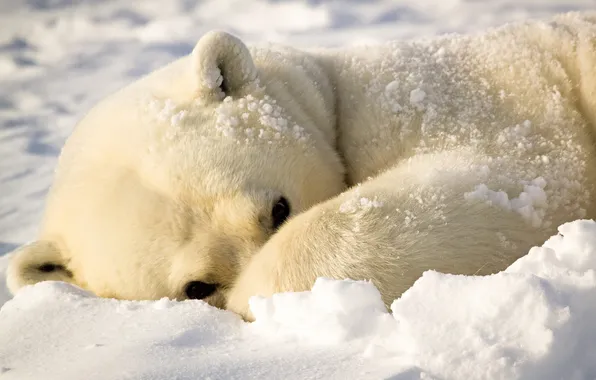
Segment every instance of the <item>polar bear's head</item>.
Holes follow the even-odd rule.
[[[222,32],[210,32],[199,41],[191,54],[153,73],[105,99],[85,116],[66,143],[61,155],[38,240],[17,249],[11,261],[8,276],[9,287],[14,292],[23,286],[45,280],[68,281],[102,296],[124,299],[199,298],[222,307],[226,291],[252,254],[259,249],[287,218],[339,193],[344,189],[342,164],[334,149],[335,140],[332,89],[321,66],[305,53],[275,48],[249,50],[239,39]]]

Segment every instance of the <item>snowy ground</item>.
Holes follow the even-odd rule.
[[[563,233],[512,266],[506,273],[484,278],[449,276],[429,272],[393,306],[393,315],[383,312],[375,290],[370,285],[321,280],[310,293],[280,295],[270,300],[256,300],[252,307],[259,320],[253,325],[245,324],[232,314],[210,308],[199,301],[122,302],[95,298],[65,284],[47,283],[27,289],[2,307],[0,314],[0,379],[219,379],[238,378],[547,379],[596,379],[596,332],[592,323],[596,318],[596,223],[578,222],[564,226]],[[0,2],[0,283],[7,260],[2,255],[34,237],[59,150],[78,118],[97,100],[139,76],[191,50],[199,36],[213,28],[224,28],[249,41],[277,41],[298,45],[346,45],[455,32],[468,32],[510,21],[596,7],[594,0],[382,0],[360,1],[209,0],[198,2],[187,0],[5,0]],[[0,284],[0,306],[10,298],[5,288]]]

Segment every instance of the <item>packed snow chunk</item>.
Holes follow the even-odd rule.
[[[428,271],[391,306],[396,323],[394,330],[387,329],[372,341],[366,352],[369,356],[382,355],[411,364],[434,376],[447,379],[593,379],[596,375],[596,333],[592,322],[596,317],[596,225],[594,221],[581,220],[559,226],[559,235],[551,237],[542,247],[536,247],[502,273],[483,277],[449,275]]]
[[[323,278],[318,278],[311,291],[295,293],[278,293],[269,298],[259,297],[252,297],[249,302],[250,308],[256,320],[252,326],[257,329],[273,336],[279,336],[317,344],[335,344],[361,338],[375,336],[383,325],[392,321],[391,317],[382,301],[380,293],[371,282],[346,280],[341,281]]]
[[[544,243],[542,247],[535,247],[530,250],[529,254],[521,258],[511,265],[506,271],[510,273],[531,273],[558,283],[579,288],[594,288],[596,284],[596,222],[589,220],[579,220],[558,226],[559,234],[552,237]]]
[[[414,105],[420,105],[424,100],[426,96],[426,92],[419,88],[416,89],[412,90],[410,93],[410,103]]]
[[[490,189],[484,184],[480,184],[475,187],[474,191],[468,192],[464,194],[464,198],[468,200],[481,200],[486,202],[489,204],[501,207],[507,209],[511,209],[510,201],[508,196],[505,192],[500,190],[496,191]]]
[[[501,190],[498,191],[492,190],[485,184],[478,184],[473,191],[464,193],[464,198],[468,200],[480,200],[492,205],[517,212],[527,221],[535,227],[541,227],[544,221],[545,209],[547,206],[547,196],[545,190],[546,182],[541,176],[528,183],[523,185],[524,190],[520,193],[518,197],[510,199],[507,193]]]
[[[503,273],[486,277],[457,276],[428,271],[398,300],[392,304],[393,314],[397,322],[397,327],[393,333],[382,336],[369,348],[369,352],[391,352],[393,356],[405,359],[429,373],[445,379],[532,379],[534,369],[550,365],[547,361],[555,344],[555,337],[570,321],[570,310],[558,292],[546,281],[535,276]]]

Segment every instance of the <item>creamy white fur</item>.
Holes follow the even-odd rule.
[[[426,268],[462,274],[485,274],[501,270],[554,232],[557,225],[570,220],[594,216],[594,127],[596,123],[596,17],[592,14],[567,14],[548,21],[511,25],[472,36],[447,36],[426,41],[393,42],[375,47],[304,51],[269,45],[247,49],[241,41],[224,33],[210,33],[200,40],[194,52],[104,100],[82,120],[64,148],[36,247],[52,246],[52,255],[41,255],[39,249],[22,248],[10,266],[9,283],[12,290],[50,277],[35,269],[48,261],[65,267],[63,273],[53,273],[103,296],[137,299],[181,296],[188,280],[220,283],[220,290],[206,301],[227,307],[250,319],[248,300],[251,295],[310,289],[317,276],[374,280],[387,303],[401,294]],[[294,217],[275,234],[267,225],[272,204],[281,194],[289,199]]]
[[[335,150],[335,127],[331,86],[313,60],[291,50],[284,51],[283,60],[272,50],[253,54],[254,62],[245,46],[236,38],[224,33],[213,32],[203,37],[191,56],[179,60],[109,97],[92,109],[78,125],[62,151],[54,183],[50,192],[38,242],[21,249],[11,263],[8,280],[11,291],[51,277],[36,268],[49,262],[64,266],[71,273],[51,273],[103,296],[130,299],[156,299],[164,296],[183,298],[185,284],[191,280],[220,284],[220,291],[208,300],[223,307],[222,292],[231,285],[238,271],[272,233],[270,217],[271,207],[280,195],[289,197],[293,212],[298,213],[337,194],[345,188],[343,167]],[[235,136],[229,124],[234,116],[237,123],[243,123],[243,114],[254,128],[250,136],[243,129]],[[284,120],[287,125],[281,127],[262,115],[270,107],[277,120]],[[29,248],[49,246],[55,247],[52,257]],[[222,75],[230,96],[224,102],[218,75]]]
[[[309,290],[317,277],[371,279],[380,290],[387,305],[404,291],[428,268],[458,274],[487,274],[500,271],[555,232],[558,225],[570,220],[595,216],[594,127],[596,123],[596,27],[594,14],[567,14],[546,22],[531,22],[507,26],[473,36],[448,36],[427,41],[393,42],[372,48],[315,52],[332,75],[338,104],[339,149],[346,162],[348,183],[361,185],[342,195],[312,208],[283,227],[254,258],[238,279],[226,306],[251,320],[247,299],[253,295],[268,296],[276,292]]]

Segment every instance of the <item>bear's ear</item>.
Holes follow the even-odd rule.
[[[196,77],[197,89],[201,97],[219,100],[236,92],[246,85],[256,80],[257,72],[251,55],[245,44],[238,38],[228,33],[220,31],[211,31],[203,36],[198,42],[193,50],[191,57],[193,66],[193,73]]]
[[[7,284],[10,291],[14,294],[22,287],[44,281],[54,281],[73,282],[73,277],[71,272],[66,268],[66,264],[61,253],[54,243],[47,241],[37,241],[24,245],[12,252],[12,256],[10,260],[7,272]]]

